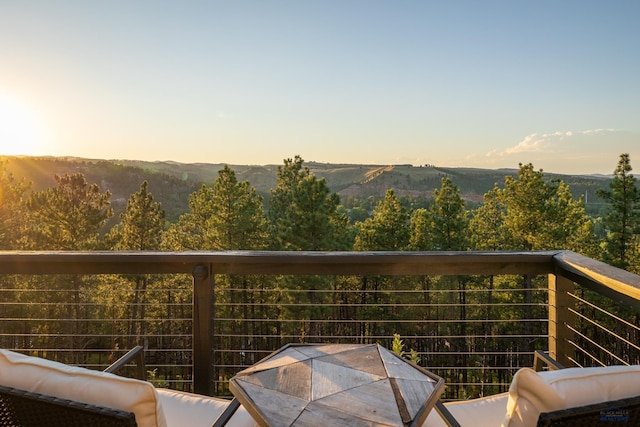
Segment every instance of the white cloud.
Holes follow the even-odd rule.
[[[471,157],[466,161],[475,161],[491,168],[516,168],[519,163],[532,163],[536,168],[540,168],[548,172],[567,173],[611,173],[615,168],[620,154],[630,152],[633,166],[634,153],[640,156],[640,134],[614,129],[593,129],[580,131],[560,131],[552,133],[534,133],[526,136],[513,146],[498,150],[489,151],[479,160],[476,155]],[[640,162],[640,157],[635,161]]]

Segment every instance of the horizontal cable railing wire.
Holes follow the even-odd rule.
[[[577,286],[576,292],[568,294],[574,301],[574,307],[570,309],[575,323],[566,326],[573,336],[568,341],[573,349],[572,359],[578,367],[640,364],[640,316],[637,309],[626,307],[612,300]]]

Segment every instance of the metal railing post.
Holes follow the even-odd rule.
[[[212,312],[214,300],[214,278],[211,267],[206,265],[196,265],[193,270],[193,323],[192,327],[193,341],[193,387],[195,393],[211,396],[213,393],[214,382],[213,375],[213,346],[211,340],[213,329],[213,314]]]
[[[575,322],[575,318],[571,311],[574,305],[574,299],[568,294],[574,291],[574,283],[570,280],[564,277],[553,274],[548,274],[549,292],[549,352],[550,356],[562,365],[567,367],[573,365],[574,349],[571,344],[574,334],[570,328]]]

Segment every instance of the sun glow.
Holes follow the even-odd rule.
[[[43,126],[36,113],[24,103],[0,94],[0,155],[36,155],[41,154],[45,144],[45,134]]]

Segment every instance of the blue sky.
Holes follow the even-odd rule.
[[[362,0],[284,1],[78,1],[0,0],[0,154],[71,155],[94,158],[159,160],[240,164],[277,164],[298,154],[307,161],[386,164],[401,163],[498,168],[530,163],[549,172],[586,173],[612,173],[622,152],[630,152],[632,164],[640,164],[640,1],[366,1]]]

